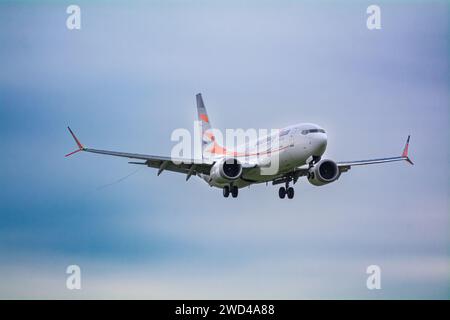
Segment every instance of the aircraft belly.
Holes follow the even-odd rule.
[[[275,171],[276,168],[267,167],[266,169],[259,168],[247,169],[242,176],[242,177],[232,182],[232,184],[241,188],[254,184],[268,182],[280,177],[287,173],[292,171],[295,168],[304,164],[306,159],[308,156],[302,148],[290,148],[272,157],[279,156],[279,161],[278,170]],[[230,184],[228,183],[217,183],[209,180],[209,176],[202,175],[202,178],[212,186],[219,188],[223,188],[225,186]],[[272,165],[276,165],[273,159],[272,160]]]

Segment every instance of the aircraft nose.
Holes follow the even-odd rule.
[[[327,144],[327,135],[324,133],[316,133],[314,139],[314,143],[315,155],[320,156],[325,152]]]

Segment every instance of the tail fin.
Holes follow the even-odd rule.
[[[198,120],[201,126],[202,144],[202,158],[204,159],[213,158],[218,155],[224,156],[230,152],[226,148],[218,144],[209,120],[208,114],[202,98],[202,96],[199,92],[196,96],[198,116]]]
[[[201,93],[196,94],[197,107],[198,115],[198,119],[201,123],[202,127],[202,133],[212,128],[211,127],[206,108],[203,101]]]
[[[201,93],[197,93],[196,97],[198,116],[198,120],[201,126],[202,148],[202,158],[206,157],[205,152],[210,146],[210,145],[214,144],[214,137],[211,131],[211,126],[205,105],[204,104]]]

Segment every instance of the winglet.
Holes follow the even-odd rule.
[[[78,149],[70,153],[65,155],[65,157],[67,157],[71,155],[80,151],[83,151],[85,148],[78,139],[70,128],[69,126],[68,129],[70,133],[75,141],[78,147]]]
[[[405,146],[403,150],[402,157],[404,157],[406,161],[410,163],[412,165],[414,165],[414,163],[409,159],[408,154],[409,143],[410,139],[410,135],[409,134],[405,145]]]

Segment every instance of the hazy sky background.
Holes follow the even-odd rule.
[[[66,27],[66,8],[73,1],[25,2],[0,2],[0,190],[0,298],[445,298],[450,298],[449,123],[449,10],[448,2],[378,2],[382,11],[382,30],[370,31],[366,28],[366,7],[374,2],[226,1],[167,1],[139,2],[77,1],[81,8],[82,30],[70,32]],[[300,122],[314,122],[326,128],[329,138],[326,156],[337,161],[400,155],[407,135],[411,134],[410,154],[416,166],[400,163],[353,168],[335,183],[316,188],[303,179],[297,183],[295,200],[279,200],[277,187],[260,185],[241,190],[239,199],[224,199],[220,189],[212,189],[195,177],[186,183],[183,175],[165,172],[158,178],[154,169],[143,169],[123,182],[98,190],[99,186],[115,181],[136,169],[124,159],[88,154],[63,157],[76,147],[65,128],[69,123],[86,146],[170,156],[170,133],[177,128],[191,128],[196,117],[195,94],[202,91],[212,124],[218,128],[277,128]],[[67,291],[65,268],[70,264],[78,264],[82,271],[82,291]],[[366,268],[373,263],[382,269],[382,290],[366,290]]]

